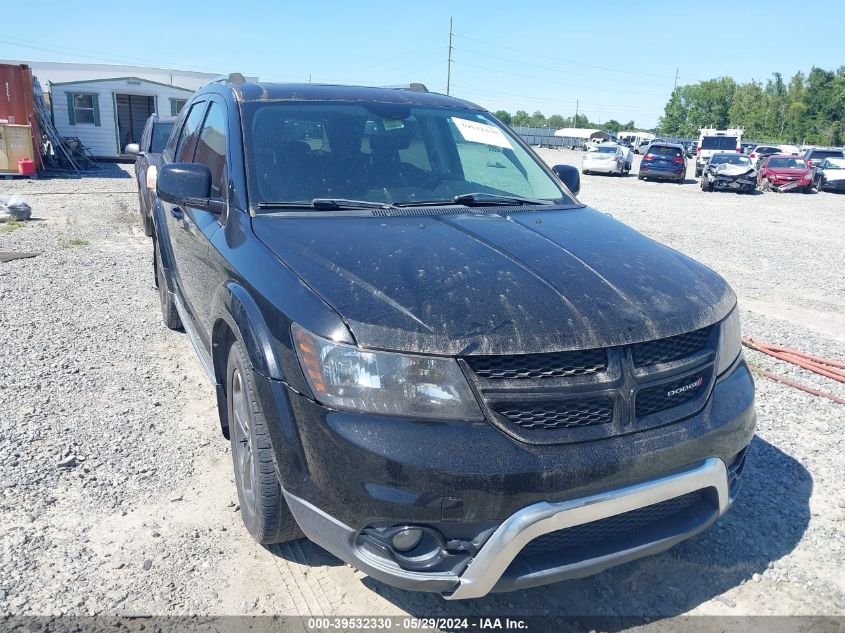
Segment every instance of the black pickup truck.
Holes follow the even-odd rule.
[[[234,75],[201,88],[188,102],[163,153],[154,212],[154,265],[165,325],[185,329],[216,391],[222,433],[230,439],[242,517],[250,534],[262,544],[307,537],[378,580],[407,589],[437,592],[456,600],[583,576],[669,547],[705,528],[730,508],[755,426],[753,381],[742,356],[735,294],[717,273],[576,200],[580,175],[574,167],[548,168],[510,129],[477,105],[424,90],[248,83]]]

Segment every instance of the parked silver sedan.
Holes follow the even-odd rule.
[[[614,174],[622,176],[631,171],[633,157],[630,150],[619,145],[611,143],[605,143],[591,148],[585,154],[582,160],[581,174],[599,173]]]

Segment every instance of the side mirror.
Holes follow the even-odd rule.
[[[551,169],[573,194],[577,196],[580,191],[580,175],[579,171],[576,167],[568,165],[555,165]]]
[[[125,146],[124,151],[125,154],[140,155],[141,153],[139,144],[135,143],[130,143]]]
[[[211,192],[211,172],[207,165],[191,163],[174,163],[162,166],[158,172],[156,184],[156,194],[163,201],[182,206],[191,207],[216,213],[221,213],[226,205],[222,200],[214,199],[209,199]]]

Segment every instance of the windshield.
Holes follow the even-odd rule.
[[[342,199],[386,203],[451,202],[456,196],[473,193],[516,196],[574,205],[572,200],[527,151],[488,115],[477,111],[385,103],[309,102],[256,102],[243,104],[245,143],[251,205],[279,203],[310,203],[315,199]]]
[[[652,145],[648,150],[648,154],[656,156],[667,157],[682,157],[683,154],[681,149],[677,147],[658,145]]]
[[[845,168],[845,159],[839,158],[828,158],[824,164],[826,169],[841,169]]]
[[[774,169],[806,169],[806,164],[804,160],[805,159],[797,158],[775,157],[769,159],[767,166]]]
[[[813,160],[816,161],[822,160],[826,158],[842,158],[844,153],[840,150],[813,150],[809,157]]]
[[[748,156],[739,154],[714,154],[710,160],[710,164],[724,164],[747,165],[751,165],[751,160]]]
[[[617,146],[599,146],[590,150],[598,153],[615,154],[617,153]]]
[[[161,153],[166,145],[174,124],[173,122],[159,122],[154,124],[152,134],[150,149],[150,153]]]
[[[737,146],[737,137],[733,136],[704,136],[701,141],[701,149],[706,150],[736,150]]]

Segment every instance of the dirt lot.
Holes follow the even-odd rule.
[[[129,166],[110,166],[101,176],[37,181],[0,181],[0,190],[26,194],[36,219],[13,231],[0,229],[0,251],[33,251],[39,256],[0,264],[0,615],[129,613],[184,614],[564,614],[635,615],[655,620],[679,614],[845,614],[845,480],[844,407],[763,379],[758,380],[758,437],[753,443],[741,497],[732,511],[709,530],[663,554],[622,566],[591,578],[459,604],[389,588],[362,575],[306,541],[264,549],[250,540],[239,519],[227,442],[219,434],[212,392],[185,336],[163,328],[151,274],[151,246],[140,230],[136,192]],[[708,264],[728,279],[739,295],[746,335],[845,360],[845,195],[762,194],[753,196],[702,192],[691,178],[683,185],[642,182],[633,177],[584,176],[581,200]],[[750,353],[753,362],[845,396],[845,387]],[[548,162],[579,164],[580,152],[544,150]]]

